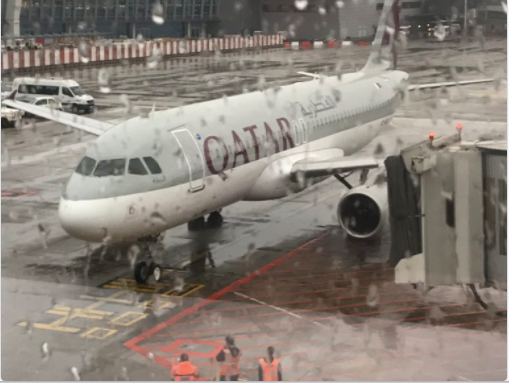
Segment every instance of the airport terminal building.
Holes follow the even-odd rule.
[[[2,2],[2,35],[29,35],[98,32],[114,37],[142,35],[149,38],[170,37],[188,37],[232,35],[261,33],[270,34],[281,32],[292,39],[333,39],[368,36],[372,35],[379,16],[376,3],[371,1],[354,2],[350,1],[286,0],[162,0],[157,6],[157,14],[165,21],[159,25],[152,20],[152,14],[156,3],[151,0],[7,0]]]
[[[383,0],[242,0],[4,0],[2,4],[2,36],[78,33],[99,33],[112,38],[144,36],[148,38],[217,37],[224,35],[282,34],[292,40],[369,39],[374,33],[383,4]],[[455,12],[461,17],[464,9],[458,0],[400,0],[400,14],[402,25],[414,25],[415,29],[426,20],[435,20],[437,16],[447,19]],[[473,12],[471,16],[486,25],[486,31],[494,30],[506,16],[499,5]],[[152,18],[154,12],[162,23],[155,23]]]

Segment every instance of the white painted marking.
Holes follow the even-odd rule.
[[[9,53],[2,53],[2,69],[6,70],[9,69]]]
[[[32,66],[30,60],[30,51],[25,51],[24,54],[24,66],[25,68],[30,67]]]
[[[323,328],[327,328],[327,326],[321,323],[311,320],[310,320],[295,313],[277,306],[272,305],[262,301],[239,292],[234,292],[235,295],[239,296],[244,298],[255,302],[261,305],[269,307],[273,309],[287,314],[298,319],[307,321],[319,326]]]
[[[40,50],[36,50],[34,53],[34,64],[37,68],[38,67],[41,65],[41,59],[42,51]]]

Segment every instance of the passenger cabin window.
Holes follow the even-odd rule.
[[[129,174],[138,175],[147,175],[148,173],[143,164],[139,158],[133,158],[135,159],[130,159],[128,168],[128,172]]]
[[[42,105],[47,105],[47,99],[41,99],[43,100],[39,100],[35,102],[35,105],[41,106]]]
[[[154,158],[150,157],[143,157],[143,159],[152,174],[160,174],[163,172],[162,171],[159,165]]]
[[[69,89],[67,88],[62,88],[62,93],[67,96],[72,97],[73,97],[73,95]]]
[[[75,170],[76,172],[85,176],[89,176],[91,175],[97,161],[89,157],[85,156],[80,162]]]
[[[119,176],[125,173],[126,159],[113,159],[111,160],[103,160],[98,163],[93,175],[97,177],[112,176]]]

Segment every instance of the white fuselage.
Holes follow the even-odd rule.
[[[187,130],[191,137],[196,137],[199,150],[194,163],[188,161],[177,170],[191,176],[189,181],[176,185],[111,197],[75,200],[62,198],[59,209],[59,214],[62,225],[71,235],[92,242],[110,241],[115,242],[131,241],[138,238],[167,230],[242,200],[265,200],[279,198],[301,190],[310,185],[290,181],[290,171],[294,163],[307,158],[328,159],[352,154],[370,142],[389,121],[393,111],[399,102],[399,93],[396,89],[400,81],[406,77],[399,72],[387,72],[380,76],[357,80],[344,85],[336,78],[312,81],[281,88],[278,94],[265,94],[264,98],[270,105],[255,105],[254,98],[247,100],[250,94],[233,97],[221,107],[216,100],[183,108],[179,113],[181,118],[190,122],[179,123],[167,132]],[[244,135],[234,133],[239,127],[256,126],[260,132],[264,132],[265,111],[272,116],[284,118],[291,126],[289,133],[294,145],[283,145],[284,135],[275,138],[278,149],[276,153],[270,148],[274,142],[266,143],[269,138],[261,134],[258,140],[246,129],[240,130]],[[224,126],[209,126],[205,134],[197,126],[201,116],[211,113],[217,116],[226,115]],[[222,154],[207,147],[207,137],[220,137],[228,153]],[[202,168],[191,169],[198,158]],[[243,140],[241,148],[239,143],[238,136]],[[150,123],[157,126],[159,119]],[[275,101],[271,101],[271,97],[278,97]],[[322,102],[324,97],[331,101]]]

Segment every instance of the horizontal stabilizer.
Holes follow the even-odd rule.
[[[428,89],[446,87],[462,85],[478,84],[479,83],[493,82],[495,80],[492,78],[486,78],[488,79],[466,80],[459,81],[441,82],[435,83],[419,84],[409,85],[407,89],[411,91],[413,90]]]
[[[315,74],[307,72],[299,71],[300,72],[296,72],[299,74],[310,77],[317,79],[321,77],[319,74]]]
[[[11,100],[3,100],[1,104],[17,109],[22,110],[31,114],[75,128],[97,136],[102,134],[113,126],[112,124],[81,116],[52,109],[47,107],[43,107],[19,101]]]

